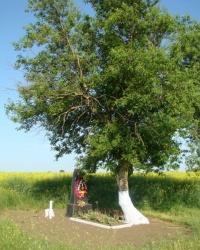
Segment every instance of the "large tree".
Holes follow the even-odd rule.
[[[148,220],[137,211],[132,204],[128,192],[128,175],[136,168],[150,171],[153,167],[163,170],[168,167],[177,168],[181,150],[178,138],[183,137],[197,144],[199,135],[200,85],[199,81],[200,55],[200,25],[188,16],[183,17],[170,15],[165,9],[160,8],[158,0],[87,0],[95,11],[91,16],[83,13],[69,0],[29,0],[28,8],[35,16],[36,22],[25,27],[26,33],[15,45],[16,50],[21,51],[16,62],[16,69],[24,69],[25,84],[19,83],[18,90],[21,100],[16,102],[11,101],[7,106],[7,111],[13,121],[21,124],[20,128],[28,131],[37,124],[44,129],[53,149],[57,151],[57,157],[74,152],[80,156],[78,163],[86,170],[94,172],[100,167],[113,172],[116,176],[119,189],[119,203],[124,213],[126,220],[133,223],[148,223]],[[35,52],[27,54],[26,49]]]

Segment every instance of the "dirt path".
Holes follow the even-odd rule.
[[[54,209],[55,217],[52,219],[45,218],[44,213],[42,210],[36,213],[32,211],[11,211],[1,212],[0,216],[7,217],[11,219],[21,227],[21,229],[27,232],[31,235],[39,237],[45,237],[52,241],[59,241],[68,242],[68,244],[79,245],[79,247],[85,245],[91,249],[103,249],[102,246],[112,245],[117,244],[116,247],[124,243],[129,244],[135,246],[141,246],[145,244],[149,243],[153,240],[155,241],[165,237],[170,239],[176,236],[176,234],[181,232],[185,233],[189,231],[185,229],[167,222],[164,222],[154,218],[150,219],[150,225],[139,225],[125,228],[121,229],[106,229],[93,226],[73,221],[66,217],[64,209]]]

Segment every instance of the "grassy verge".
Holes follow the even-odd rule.
[[[199,250],[200,248],[199,244],[200,240],[200,213],[199,209],[190,209],[186,208],[179,206],[181,207],[175,207],[166,213],[154,211],[142,211],[146,216],[158,218],[164,221],[170,221],[178,225],[184,226],[188,228],[188,234],[180,234],[176,236],[172,241],[163,239],[159,241],[153,242],[153,241],[149,244],[139,248],[139,247],[135,248],[131,245],[125,244],[116,246],[112,246],[111,242],[107,242],[106,246],[100,246],[99,250],[100,249],[117,250],[164,250],[187,250],[192,249]],[[72,249],[76,250],[80,249],[80,246],[78,247],[67,242],[67,238],[65,242],[53,243],[46,239],[39,239],[31,236],[21,231],[19,227],[7,219],[0,218],[0,249],[7,250],[16,250],[27,249],[34,250],[38,249],[51,250],[63,250]],[[87,242],[82,242],[81,247],[82,250],[90,249],[91,245],[87,245]]]
[[[191,249],[200,250],[199,241],[200,243],[200,199],[199,178],[197,175],[193,176],[188,176],[184,175],[184,178],[175,179],[170,176],[140,176],[135,175],[130,180],[130,194],[134,203],[139,209],[143,213],[148,217],[153,217],[158,218],[164,221],[169,221],[188,228],[188,234],[178,235],[175,239],[171,241],[163,239],[158,242],[152,242],[144,247],[134,249],[141,250],[187,250]],[[71,180],[71,176],[67,174],[56,174],[48,173],[43,175],[39,174],[37,176],[32,174],[26,175],[12,175],[0,177],[0,210],[6,210],[13,209],[17,210],[42,209],[49,205],[49,200],[54,200],[54,208],[65,208],[70,194]],[[69,243],[62,242],[55,244],[45,239],[37,239],[21,231],[19,227],[6,219],[0,218],[0,249],[7,250],[17,250],[28,249],[32,250],[39,249],[51,250],[56,249],[60,250],[65,249],[80,249],[80,247],[73,246]],[[102,176],[98,175],[91,175],[89,179],[89,187],[96,187],[90,190],[90,201],[95,205],[96,200],[98,199],[100,209],[111,209],[115,210],[118,205],[117,189],[115,180],[109,175]],[[115,246],[108,242],[108,244],[99,249],[118,250],[132,250],[135,248],[127,244]],[[91,249],[86,243],[81,245],[81,250]],[[99,218],[100,221],[105,218]],[[142,201],[141,197],[145,198]]]
[[[8,219],[0,218],[0,249],[3,250],[14,250],[12,249],[19,250],[25,249],[34,250],[55,250],[57,249],[62,250],[71,249],[61,243],[59,244],[50,243],[48,240],[44,239],[39,239],[39,240],[33,237],[31,237],[27,234],[21,231],[20,228],[9,220]]]

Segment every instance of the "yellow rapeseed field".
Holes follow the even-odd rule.
[[[26,181],[33,182],[37,180],[42,180],[54,178],[71,177],[73,173],[69,172],[22,172],[0,172],[0,181],[4,179],[19,177],[26,179]],[[161,175],[157,175],[159,174],[152,172],[147,174],[147,177],[150,178],[161,177],[159,178],[167,177],[184,180],[185,179],[189,179],[200,180],[200,172],[166,172]],[[96,173],[95,175],[101,176],[102,177],[110,175],[109,173]],[[134,175],[144,175],[144,173],[134,173]]]
[[[0,172],[0,181],[2,180],[19,177],[22,178],[31,183],[36,181],[37,180],[42,180],[54,178],[60,178],[65,177],[72,176],[72,173],[62,172],[57,173],[53,172]]]

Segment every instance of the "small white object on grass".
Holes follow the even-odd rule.
[[[49,217],[47,218],[52,219],[52,217],[56,217],[55,216],[52,206],[53,208],[53,201],[50,201],[50,204],[49,209],[45,209],[45,217]]]

